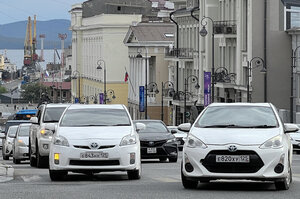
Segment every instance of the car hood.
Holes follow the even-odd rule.
[[[278,128],[259,129],[249,128],[193,128],[191,132],[191,134],[192,134],[198,138],[206,144],[211,145],[223,145],[230,144],[251,145],[260,145],[267,141],[267,140],[280,134],[280,129]]]
[[[131,133],[132,131],[132,126],[120,126],[110,127],[106,126],[102,127],[96,126],[98,127],[59,127],[57,133],[57,134],[65,137],[68,141],[73,140],[83,140],[92,139],[111,140],[120,140],[125,136]]]
[[[289,133],[290,137],[295,140],[300,140],[300,133],[298,132],[296,133]]]
[[[174,137],[175,136],[170,133],[140,133],[139,136],[141,141],[153,141],[166,140],[174,138]]]

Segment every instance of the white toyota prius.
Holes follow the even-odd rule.
[[[86,174],[108,171],[126,171],[129,179],[139,179],[141,174],[140,143],[137,131],[143,129],[144,125],[140,123],[134,125],[128,112],[127,108],[123,105],[87,105],[73,104],[66,109],[61,118],[57,126],[51,125],[47,125],[48,130],[55,130],[50,147],[49,164],[49,172],[51,180],[62,180],[69,172],[88,173]]]
[[[293,148],[288,133],[297,131],[298,127],[293,124],[283,124],[274,105],[267,103],[213,103],[203,110],[193,125],[186,123],[179,126],[180,130],[188,132],[188,136],[183,149],[183,157],[181,175],[184,188],[196,188],[199,182],[208,182],[212,180],[225,179],[243,179],[259,181],[270,181],[275,182],[276,189],[281,190],[289,189],[290,184],[292,180],[292,173],[291,166]]]

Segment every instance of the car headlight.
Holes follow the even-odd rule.
[[[69,147],[69,145],[68,141],[65,137],[61,136],[56,136],[58,137],[54,137],[53,140],[53,144],[56,145],[65,146]]]
[[[23,140],[20,139],[18,140],[19,146],[26,146],[26,145]]]
[[[41,128],[40,133],[43,137],[48,137],[54,134],[53,133],[51,130],[42,129]]]
[[[189,135],[187,138],[186,142],[186,146],[190,148],[202,148],[204,149],[208,147],[201,141],[201,140],[197,138],[192,135]]]
[[[176,138],[174,138],[167,140],[166,144],[167,143],[177,142]]]
[[[263,143],[260,147],[262,149],[268,149],[273,148],[275,149],[283,147],[283,142],[282,137],[283,136],[279,135],[277,136],[276,136],[270,139]]]
[[[122,138],[120,145],[121,146],[131,145],[136,144],[137,139],[136,136],[136,135],[129,134]]]

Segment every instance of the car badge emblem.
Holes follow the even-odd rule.
[[[231,152],[236,152],[237,151],[237,147],[235,145],[231,145],[228,147],[228,151]]]
[[[98,149],[99,146],[98,143],[94,142],[90,144],[90,148],[93,149]]]
[[[154,142],[152,141],[150,141],[149,144],[149,146],[154,146]]]

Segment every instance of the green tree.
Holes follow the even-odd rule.
[[[7,93],[7,89],[4,87],[0,86],[0,94],[5,93]]]
[[[24,90],[21,94],[21,97],[25,100],[29,102],[35,103],[39,103],[43,94],[44,94],[48,95],[49,91],[49,88],[39,83],[28,83],[30,84],[25,84],[20,87]]]

